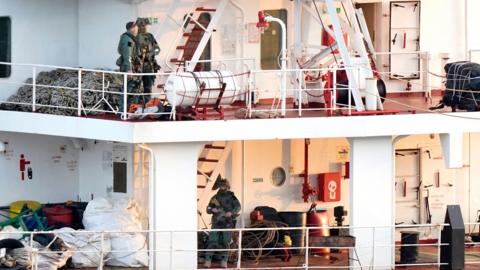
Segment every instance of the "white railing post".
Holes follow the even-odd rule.
[[[303,85],[301,76],[301,72],[299,71],[297,71],[298,91],[298,107],[299,113],[298,113],[301,118],[302,114],[302,107],[303,99],[302,101],[303,91]]]
[[[104,100],[105,96],[105,72],[102,72],[102,97]]]
[[[332,99],[333,97],[332,107],[334,112],[336,111],[337,101],[337,68],[335,67],[333,71],[333,90]]]
[[[38,270],[38,256],[37,251],[33,246],[33,242],[34,232],[30,232],[30,244],[29,242],[30,249],[30,253],[32,265],[33,270]]]
[[[252,93],[253,85],[254,85],[253,81],[251,77],[249,77],[248,82],[247,95],[246,99],[247,111],[247,117],[250,118],[251,118],[251,114],[252,106],[251,102],[252,96],[251,91]],[[255,76],[255,73],[251,73],[250,76]]]
[[[352,112],[351,103],[351,98],[352,88],[352,84],[350,83],[348,83],[348,88],[346,89],[348,93],[348,115],[350,116]]]
[[[35,112],[36,110],[36,68],[37,67],[33,66],[32,71],[32,112]]]
[[[101,232],[100,247],[101,251],[100,249],[100,258],[99,263],[98,270],[102,270],[103,269],[104,257],[104,232]]]
[[[439,225],[438,228],[438,233],[437,250],[437,269],[440,269],[441,267],[441,241],[441,225]]]
[[[239,233],[238,244],[238,248],[237,269],[241,269],[241,265],[242,249],[242,235],[243,230],[241,229],[237,232]]]
[[[358,69],[357,84],[358,89],[357,92],[361,94],[361,70],[362,68],[360,67],[356,68]],[[355,103],[355,108],[357,108],[357,103]],[[364,106],[366,105],[364,104],[363,104]],[[377,106],[378,108],[378,105]],[[366,111],[366,108],[365,109]]]
[[[176,88],[173,88],[173,92],[172,109],[172,117],[173,121],[176,121],[176,105],[177,93]]]
[[[371,263],[372,269],[375,265],[375,237],[376,227],[372,227],[372,259]]]
[[[77,115],[80,116],[81,116],[82,100],[82,69],[79,69],[78,72],[78,93],[77,110]]]
[[[305,228],[306,232],[305,247],[305,264],[304,268],[308,270],[309,266],[309,228],[307,227]]]
[[[169,265],[169,269],[173,270],[173,231],[170,231],[169,248],[170,252]]]
[[[127,119],[127,108],[128,104],[127,104],[128,86],[128,77],[127,73],[124,73],[124,77],[123,80],[124,84],[123,91],[123,106],[122,111],[123,111],[122,115],[122,119],[125,120]]]
[[[421,70],[420,75],[423,76],[423,81],[422,79],[423,85],[423,90],[425,93],[425,98],[431,102],[432,96],[430,85],[430,76],[429,72],[430,58],[430,54],[427,52],[423,52],[425,53],[420,53],[419,57],[423,60],[421,66]]]

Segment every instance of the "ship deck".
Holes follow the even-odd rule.
[[[241,262],[241,268],[250,269],[280,269],[285,268],[302,270],[300,269],[305,269],[305,255],[299,255],[297,256],[293,256],[289,262],[284,262],[279,259],[280,258],[270,257],[263,259],[258,263],[246,261]],[[348,255],[345,253],[332,253],[332,254],[320,256],[309,256],[309,267],[319,269],[347,269],[348,263]],[[424,264],[426,265],[410,266],[398,266],[394,269],[411,270],[423,270],[438,269],[438,265],[427,265],[430,264],[436,264],[438,253],[437,247],[429,246],[423,247],[419,247],[417,264]],[[480,269],[480,247],[470,247],[465,249],[465,270],[476,270]],[[149,268],[133,268],[111,267],[108,266],[103,269],[110,270],[145,270]],[[396,261],[399,265],[400,257],[400,252],[397,248],[396,257]],[[219,269],[220,265],[216,263],[213,263],[211,269]],[[233,268],[237,269],[237,265],[233,264],[229,264],[229,268]],[[93,270],[97,268],[83,268],[87,270]],[[198,268],[202,269],[203,265],[199,263]]]
[[[270,257],[262,260],[258,263],[250,262],[246,261],[241,263],[241,267],[247,269],[279,269],[288,267],[288,269],[305,269],[305,256],[301,255],[302,256],[295,256],[288,262],[283,262],[278,258]],[[344,253],[332,253],[332,254],[321,256],[309,256],[309,266],[313,269],[348,269],[348,254]],[[423,247],[419,247],[417,262],[411,264],[423,264],[425,265],[411,266],[398,266],[394,269],[415,270],[423,270],[438,269],[438,265],[427,265],[430,264],[436,264],[438,256],[437,247],[431,246],[425,246]],[[465,259],[466,263],[465,268],[467,270],[476,270],[480,269],[480,247],[465,248]],[[400,265],[400,250],[397,248],[396,257],[396,263]],[[219,268],[220,264],[212,264],[212,268]],[[236,268],[236,265],[231,264],[229,267]],[[203,268],[200,263],[197,268]]]
[[[312,107],[302,108],[301,115],[298,108],[291,102],[287,102],[286,114],[283,118],[325,117],[334,116],[356,116],[360,115],[364,116],[385,115],[408,114],[447,113],[453,112],[450,108],[445,108],[433,111],[428,109],[438,104],[441,99],[439,94],[434,95],[430,100],[425,99],[420,91],[415,93],[397,94],[388,95],[383,104],[384,111],[369,111],[362,113],[356,113],[353,108],[349,111],[347,107],[339,108],[331,114],[329,116],[327,112],[324,108],[316,107]],[[279,109],[272,109],[271,102],[264,101],[252,107],[251,118],[280,118]],[[247,111],[245,106],[230,106],[225,108],[223,119],[214,114],[208,120],[228,120],[245,119],[249,118],[246,114]],[[85,116],[88,118],[111,120],[122,120],[119,115],[109,114],[103,114],[99,115],[91,115]],[[166,121],[164,120],[154,120],[147,117],[143,118],[131,118],[126,121],[135,122],[143,122]],[[193,120],[187,116],[182,119],[177,119],[177,121],[186,120]]]

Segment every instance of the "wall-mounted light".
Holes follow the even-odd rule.
[[[0,153],[5,153],[7,149],[6,148],[6,147],[8,143],[9,142],[6,142],[0,141]]]

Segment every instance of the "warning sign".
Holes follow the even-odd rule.
[[[348,162],[349,160],[349,147],[347,146],[337,146],[336,151],[336,161],[339,162]]]

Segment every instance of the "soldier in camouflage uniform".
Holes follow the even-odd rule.
[[[219,189],[216,195],[212,197],[207,207],[207,214],[213,214],[212,219],[212,229],[228,229],[235,228],[237,218],[241,209],[241,206],[239,201],[234,194],[234,193],[229,190],[230,188],[229,182],[219,176],[214,185],[213,190]],[[215,231],[210,233],[207,248],[228,249],[231,239],[231,231]],[[211,265],[212,257],[214,252],[206,252],[205,267],[209,268]],[[221,266],[226,269],[228,262],[228,252],[221,252],[222,254]]]
[[[128,22],[126,25],[126,32],[121,35],[117,50],[120,55],[116,62],[117,66],[119,66],[121,72],[126,72],[130,73],[135,72],[135,65],[138,65],[137,52],[137,44],[136,37],[138,33],[138,27],[135,22]],[[139,84],[138,80],[129,76],[127,85],[127,89],[128,93],[138,92],[137,91]],[[135,99],[132,95],[127,98],[127,110],[129,104]],[[123,96],[119,100],[120,110],[123,111]]]
[[[148,32],[147,26],[151,22],[146,18],[138,18],[136,23],[139,27],[139,32],[137,38],[137,42],[139,58],[142,60],[141,73],[156,73],[160,68],[155,58],[160,52],[160,48],[155,38],[152,34]],[[155,80],[155,76],[142,76],[143,88],[145,94],[151,94],[153,85]],[[149,95],[144,97],[145,104],[149,99]]]

